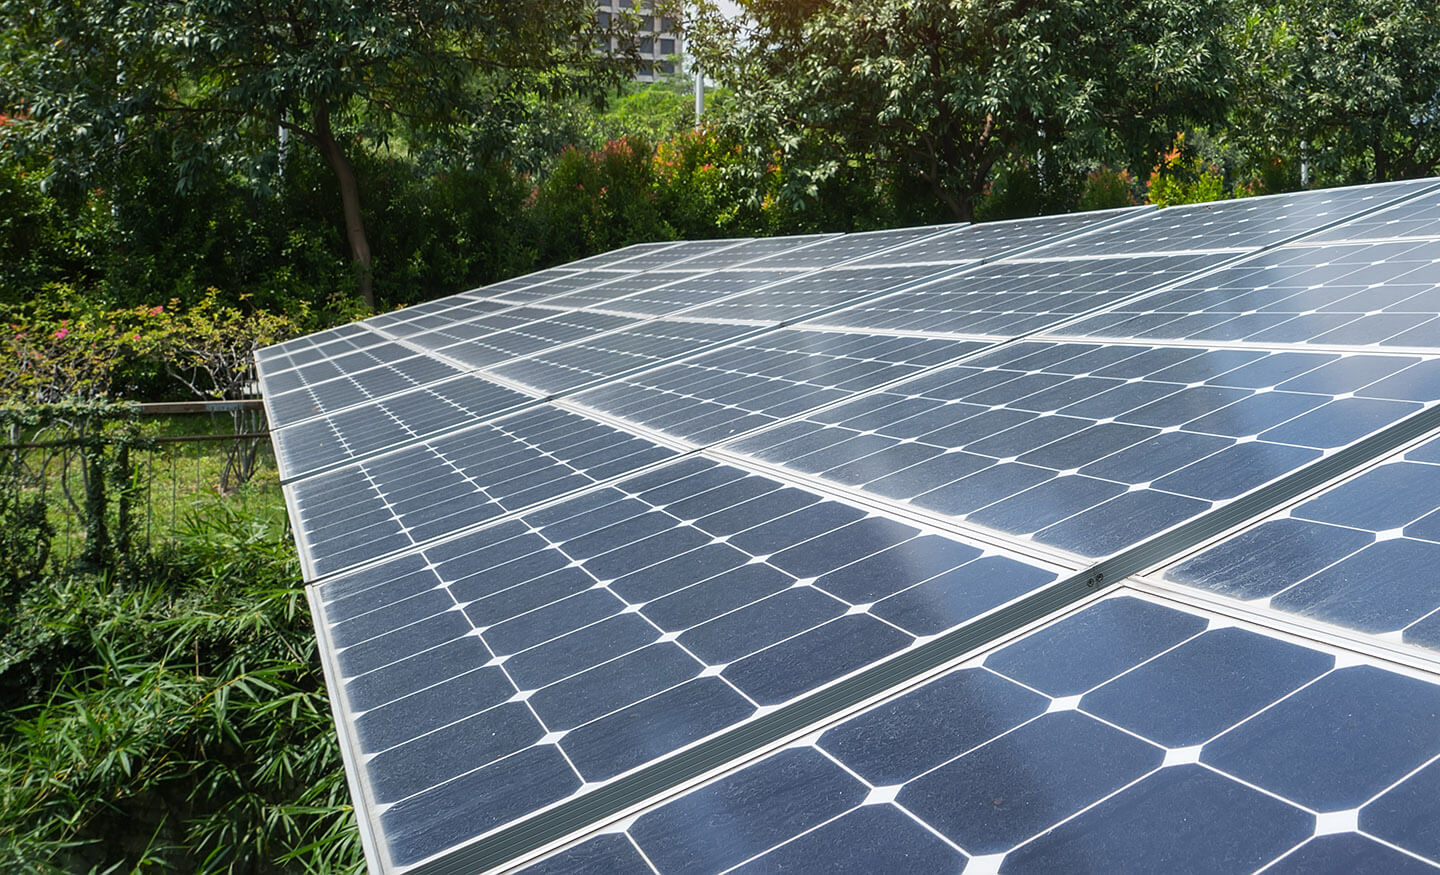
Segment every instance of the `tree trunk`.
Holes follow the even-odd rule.
[[[346,232],[353,263],[358,274],[358,291],[365,303],[373,309],[375,305],[373,288],[372,257],[365,231],[359,196],[358,182],[353,168],[333,135],[327,106],[321,105],[316,112],[316,139],[321,150],[336,176],[341,195]]]

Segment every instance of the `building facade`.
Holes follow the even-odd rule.
[[[602,28],[618,27],[625,14],[633,14],[638,20],[634,35],[637,50],[642,62],[634,77],[638,80],[648,82],[680,71],[679,58],[682,49],[681,38],[676,32],[676,20],[673,13],[664,11],[652,0],[599,0],[597,7],[597,20]],[[621,51],[627,48],[612,37],[610,47],[612,51]]]

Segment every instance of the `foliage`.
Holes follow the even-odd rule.
[[[175,544],[127,582],[102,574],[56,574],[33,586],[12,608],[4,634],[0,683],[8,699],[0,725],[0,811],[7,828],[0,842],[0,864],[10,871],[120,869],[207,871],[358,871],[361,859],[302,592],[294,583],[299,573],[276,493],[252,510],[222,499],[195,517]]]
[[[1103,165],[1086,176],[1078,202],[1079,210],[1097,210],[1133,206],[1136,202],[1134,193],[1135,181],[1128,170],[1115,170]]]
[[[597,152],[570,148],[562,153],[554,169],[536,190],[531,213],[539,231],[538,242],[542,264],[569,261],[590,253],[604,251],[647,240],[666,239],[671,235],[655,207],[650,146],[640,140],[612,140]]]
[[[581,0],[501,0],[457,5],[436,0],[407,0],[388,4],[314,3],[298,6],[273,0],[241,4],[220,0],[159,4],[129,0],[98,4],[2,0],[0,13],[11,31],[0,44],[0,111],[12,110],[18,121],[5,127],[7,138],[33,148],[56,150],[56,167],[87,179],[103,175],[120,155],[157,132],[177,151],[173,161],[183,188],[196,173],[223,161],[261,171],[281,160],[285,151],[274,134],[282,129],[323,157],[334,176],[360,295],[373,304],[370,248],[353,163],[363,141],[382,143],[395,134],[443,139],[462,129],[501,127],[522,108],[521,93],[555,93],[605,82],[624,65],[593,49],[600,43],[592,6]]]
[[[795,4],[778,0],[751,0],[746,7],[754,22],[742,43],[701,28],[692,40],[707,71],[746,95],[729,120],[749,141],[779,144],[790,181],[805,185],[842,167],[841,157],[869,158],[895,176],[921,180],[955,218],[969,219],[996,166],[1011,156],[1055,153],[1052,164],[1068,161],[1067,153],[1084,150],[1093,155],[1111,152],[1133,159],[1155,153],[1179,124],[1220,118],[1230,65],[1222,27],[1231,5],[1225,0],[1158,0],[1144,4],[1082,0],[948,2],[944,0],[883,0],[878,4]]]
[[[1184,135],[1176,137],[1174,146],[1152,172],[1147,184],[1150,202],[1162,207],[1180,204],[1208,202],[1223,199],[1226,195],[1222,170],[1188,147]]]
[[[1234,103],[1230,139],[1252,156],[1256,167],[1271,165],[1276,157],[1293,168],[1302,158],[1311,164],[1316,181],[1327,184],[1424,176],[1440,165],[1440,28],[1435,4],[1422,0],[1259,0],[1247,4],[1247,16],[1231,37],[1244,61],[1242,87]]]
[[[70,286],[52,285],[27,305],[4,308],[0,313],[7,326],[0,344],[0,404],[45,404],[69,400],[92,400],[112,397],[124,391],[127,380],[132,380],[155,348],[163,331],[163,307],[138,307],[111,311],[97,307],[91,300]]]

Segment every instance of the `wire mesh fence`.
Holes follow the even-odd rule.
[[[220,495],[244,502],[250,493],[278,485],[278,475],[260,402],[223,402],[194,404],[117,405],[100,404],[55,406],[0,410],[7,435],[0,449],[0,520],[6,523],[0,541],[36,566],[79,562],[93,567],[124,562],[140,550],[154,548]]]

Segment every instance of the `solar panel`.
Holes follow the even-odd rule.
[[[701,446],[710,444],[913,374],[925,368],[975,350],[980,345],[921,338],[788,329],[759,335],[709,354],[642,373],[575,396],[573,403]]]
[[[1170,581],[1393,642],[1440,649],[1440,589],[1434,573],[1440,550],[1440,441],[1432,439],[1339,483],[1165,570],[1163,576]]]
[[[545,301],[546,306],[574,308],[602,306],[619,298],[642,293],[676,282],[695,278],[702,273],[695,271],[665,270],[625,275],[594,286],[550,298]]]
[[[412,390],[290,426],[273,428],[271,434],[282,479],[289,480],[413,440],[421,439],[491,417],[535,401],[534,397],[474,376],[466,376]]]
[[[291,499],[301,522],[296,534],[304,558],[315,576],[329,574],[456,531],[505,513],[531,506],[600,481],[626,474],[675,455],[675,451],[554,407],[540,406],[497,420],[406,447],[297,482],[291,487]]]
[[[1011,345],[728,444],[727,451],[957,520],[962,520],[1086,557],[1108,556],[1322,458],[1434,403],[1388,398],[1364,389],[1338,397],[1313,391],[1325,382],[1317,375],[1294,392],[1292,382],[1340,359],[1332,354],[1106,344],[1025,342]],[[1369,363],[1396,378],[1419,363],[1412,356]]]
[[[1440,236],[1440,193],[1431,192],[1401,204],[1387,208],[1347,222],[1329,230],[1321,232],[1307,239],[1319,243],[1342,242],[1366,240],[1423,238]]]
[[[751,240],[740,245],[689,259],[683,264],[686,270],[708,270],[727,269],[755,262],[761,267],[770,268],[795,267],[786,261],[785,255],[811,245],[839,237],[835,234],[813,234],[762,238]]]
[[[709,347],[754,332],[754,326],[736,323],[671,319],[657,319],[513,361],[490,370],[493,375],[548,394],[568,392],[601,380],[611,379],[664,361],[699,352]]]
[[[1440,588],[1430,585],[1431,517],[1440,517],[1440,356],[1425,334],[1436,317],[1427,180],[1188,207],[1120,211],[963,227],[630,248],[587,263],[494,286],[261,352],[262,384],[282,423],[274,434],[368,859],[375,870],[431,873],[536,864],[537,871],[823,868],[833,861],[872,871],[965,867],[973,871],[1363,868],[1397,871],[1434,861],[1440,740],[1429,728],[1440,699]],[[419,362],[474,371],[433,380]]]
[[[268,418],[272,427],[282,427],[333,411],[353,406],[419,386],[460,375],[460,369],[426,356],[414,356],[314,382],[306,382],[294,390],[269,394],[265,398]]]
[[[946,233],[912,242],[893,251],[888,251],[857,260],[854,265],[927,264],[955,264],[989,258],[1005,252],[1021,250],[1051,239],[1149,212],[1148,208],[1127,208],[1118,210],[1100,211],[1041,217],[1021,220],[954,226]]]
[[[715,300],[747,291],[794,276],[796,271],[745,269],[727,269],[703,274],[662,285],[653,289],[624,296],[607,303],[595,306],[608,312],[646,316],[662,316],[674,314]]]
[[[1203,250],[1243,250],[1278,244],[1303,233],[1315,231],[1364,211],[1376,209],[1400,198],[1416,195],[1436,185],[1434,179],[1303,192],[1292,194],[1169,207],[1139,223],[1106,225],[1082,236],[1048,245],[1034,252],[1035,257],[1059,257],[1116,253],[1171,252]]]
[[[738,296],[717,301],[686,311],[686,315],[704,318],[731,319],[778,323],[805,317],[901,286],[911,285],[937,273],[933,266],[905,267],[834,268],[785,280]]]
[[[608,331],[633,325],[636,319],[607,314],[578,311],[562,311],[552,315],[517,326],[436,348],[436,354],[474,368],[484,367]]]
[[[1440,811],[1434,791],[1440,784],[1440,736],[1431,731],[1440,685],[1381,666],[1348,664],[1348,655],[1172,603],[1126,597],[1107,599],[820,730],[524,870],[528,873],[572,871],[887,871],[900,864],[910,871],[1107,871],[1128,867],[1150,871],[1295,871],[1427,871],[1440,861],[1440,845],[1429,826]]]
[[[1002,260],[805,321],[810,324],[874,330],[892,330],[994,337],[1014,337],[1037,331],[1108,303],[1126,300],[1140,292],[1156,288],[1218,263],[1220,257],[1202,254],[1095,260],[1081,259],[1050,261]]]
[[[1061,329],[1056,334],[1153,339],[1393,348],[1440,346],[1440,241],[1418,241],[1290,246],[1275,249],[1167,291],[1125,303]]]
[[[687,241],[664,247],[656,248],[619,261],[603,265],[606,269],[630,271],[647,271],[661,268],[678,266],[691,259],[704,255],[715,253],[748,242],[745,238]]]
[[[331,580],[316,591],[319,622],[337,654],[335,691],[358,717],[343,729],[364,763],[363,778],[391,864],[403,867],[563,801],[581,797],[665,755],[735,727],[881,659],[911,648],[932,630],[958,625],[1053,581],[1057,570],[967,544],[766,478],[702,460],[688,460],[429,548],[421,554]],[[934,597],[957,586],[967,593],[959,598]]]

